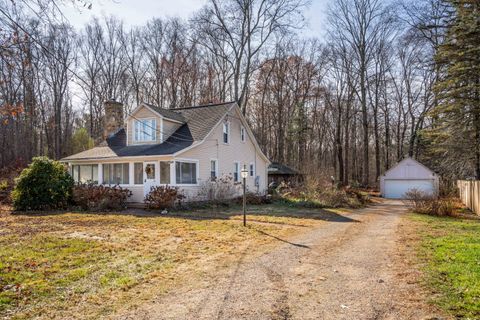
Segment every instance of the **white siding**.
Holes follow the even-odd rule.
[[[162,135],[163,133],[163,142],[182,125],[176,122],[171,121],[167,119],[160,117],[157,113],[153,112],[145,106],[141,106],[133,115],[134,116],[127,120],[127,145],[138,144],[146,144],[161,143]],[[156,142],[134,142],[134,123],[136,119],[141,119],[144,118],[156,118]],[[163,123],[161,122],[163,118]]]
[[[233,176],[235,162],[240,162],[242,169],[245,164],[248,171],[250,163],[255,164],[255,173],[254,177],[247,176],[247,190],[254,192],[265,193],[267,188],[267,163],[256,149],[251,137],[247,135],[246,141],[242,143],[240,133],[241,123],[239,116],[234,110],[228,118],[230,125],[230,135],[228,144],[223,144],[223,122],[219,123],[205,140],[205,142],[196,147],[181,153],[177,158],[195,159],[199,160],[199,186],[184,188],[187,196],[196,197],[200,188],[200,185],[210,178],[210,159],[218,159],[218,170],[219,176],[225,174]],[[255,177],[259,175],[259,187],[255,186]]]
[[[380,177],[380,189],[382,197],[397,198],[402,198],[405,192],[411,189],[419,189],[429,193],[438,194],[438,176],[432,171],[412,158],[406,158],[393,167]]]
[[[172,156],[165,156],[133,157],[128,158],[111,160],[107,159],[89,163],[130,163],[130,170],[129,185],[122,185],[122,187],[130,189],[133,193],[130,202],[143,202],[144,194],[143,185],[134,185],[133,167],[135,162],[153,161],[192,160],[198,163],[198,179],[196,186],[179,186],[188,199],[192,200],[197,199],[200,186],[210,178],[210,161],[215,158],[218,162],[218,175],[233,175],[234,167],[234,162],[239,162],[241,166],[245,165],[248,171],[251,163],[255,165],[255,176],[251,177],[247,176],[247,190],[264,194],[267,189],[267,161],[263,158],[261,153],[256,149],[248,130],[246,130],[246,141],[241,142],[241,116],[238,112],[238,108],[234,108],[228,116],[228,120],[230,123],[230,135],[228,144],[223,144],[223,121],[219,123],[210,133],[201,144],[178,154],[174,159]],[[136,112],[135,117],[141,118],[156,116],[147,108],[143,107]],[[164,125],[164,132],[174,132],[178,128],[179,124],[165,120]],[[132,144],[132,137],[133,119],[129,119],[127,130],[129,144]],[[172,161],[171,172],[172,185],[175,185],[175,171],[174,164]],[[255,177],[259,175],[259,187],[255,186]],[[69,164],[81,163],[85,161],[74,161]],[[158,117],[157,126],[159,126],[161,117]],[[239,195],[242,187],[238,185]],[[103,174],[99,168],[99,175]],[[161,136],[158,133],[157,140]]]

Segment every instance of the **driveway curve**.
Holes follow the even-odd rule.
[[[399,233],[397,228],[407,210],[400,201],[384,200],[379,204],[352,212],[345,221],[331,221],[293,239],[252,261],[244,262],[240,253],[236,266],[226,272],[222,272],[205,282],[200,288],[191,289],[185,288],[161,298],[157,301],[118,318],[123,319],[393,319],[433,319],[432,310],[423,299],[410,295],[419,291],[416,283],[404,281],[398,276],[404,266],[398,256]]]

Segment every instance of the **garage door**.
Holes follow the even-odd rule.
[[[434,184],[433,180],[385,180],[384,191],[384,198],[400,199],[404,198],[406,192],[412,189],[416,189],[430,194],[434,194]]]

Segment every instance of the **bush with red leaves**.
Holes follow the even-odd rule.
[[[130,190],[116,186],[111,187],[102,185],[90,184],[80,184],[82,183],[74,185],[72,197],[75,204],[85,210],[93,211],[116,210],[120,210],[126,208],[127,199],[133,194]]]
[[[158,186],[152,187],[149,193],[145,197],[144,201],[148,209],[159,210],[167,209],[172,208],[177,204],[179,204],[186,197],[180,193],[178,187],[173,187],[166,185],[168,186]]]

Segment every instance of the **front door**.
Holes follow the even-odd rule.
[[[151,188],[152,187],[158,185],[157,180],[158,163],[156,162],[144,162],[143,168],[144,188],[144,196],[145,196],[150,192]]]

